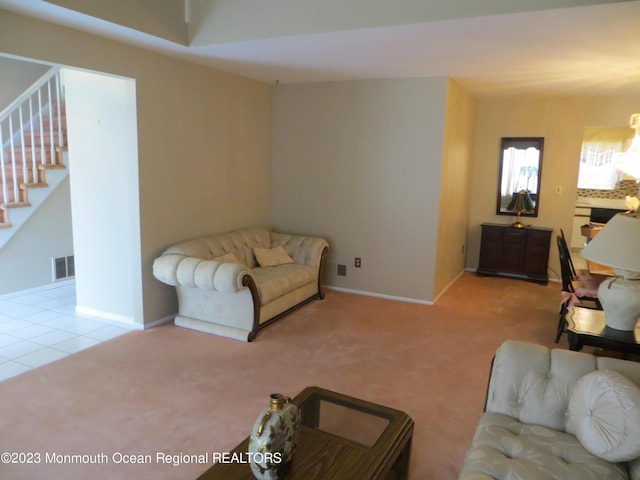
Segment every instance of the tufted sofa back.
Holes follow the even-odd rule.
[[[590,354],[559,349],[549,349],[544,346],[510,340],[503,343],[498,350],[494,359],[487,395],[486,411],[504,414],[513,417],[522,423],[541,425],[564,432],[570,391],[580,377],[599,368],[604,368],[616,371],[640,386],[640,363],[604,357],[597,357]]]
[[[271,248],[271,234],[268,229],[253,228],[218,234],[211,236],[182,241],[168,248],[162,255],[173,254],[178,254],[208,260],[221,256],[227,253],[234,253],[238,259],[250,268],[257,266],[252,247],[265,248]]]

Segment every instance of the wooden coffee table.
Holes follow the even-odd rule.
[[[619,352],[626,354],[640,354],[640,326],[636,326],[635,331],[624,331],[613,329],[607,326],[605,322],[605,311],[578,307],[570,307],[566,315],[568,339],[570,350],[579,351],[586,345]]]
[[[414,423],[410,417],[404,412],[314,386],[305,389],[292,400],[301,410],[301,420],[297,448],[286,480],[331,480],[408,479],[411,445]],[[255,480],[249,465],[245,463],[216,463],[197,480]],[[248,453],[248,437],[230,453]]]

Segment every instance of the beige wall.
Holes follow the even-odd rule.
[[[152,261],[166,247],[177,240],[252,225],[267,226],[270,219],[270,86],[80,32],[13,14],[0,10],[0,52],[75,67],[113,74],[135,79],[137,88],[139,195],[141,226],[141,259],[144,308],[144,323],[150,323],[171,314],[176,308],[174,289],[159,283],[152,275]],[[127,205],[114,206],[114,219],[119,209]],[[108,185],[96,185],[96,193]]]
[[[537,136],[545,138],[541,182],[541,193],[538,218],[527,218],[527,223],[555,229],[552,240],[549,273],[551,278],[559,278],[559,266],[555,238],[561,227],[568,236],[571,232],[576,194],[579,157],[583,127],[610,127],[627,125],[630,114],[640,110],[640,96],[630,97],[621,97],[529,98],[483,99],[478,101],[476,135],[469,228],[469,243],[467,267],[473,269],[477,268],[478,262],[480,234],[480,224],[484,222],[512,223],[513,217],[495,215],[501,137],[520,136]],[[562,189],[560,194],[555,193],[556,185]]]
[[[442,294],[451,283],[463,272],[465,267],[467,234],[471,196],[471,176],[475,121],[476,100],[453,80],[449,80],[447,97],[441,183],[437,249],[435,275],[435,296]]]
[[[31,62],[26,62],[15,59],[3,57],[0,56],[0,70],[1,74],[0,83],[0,112],[4,109],[30,86],[48,71],[49,67],[45,65],[36,64]]]
[[[0,251],[0,295],[37,287],[53,283],[52,258],[74,255],[71,223],[69,178],[67,176],[26,222]]]
[[[325,283],[339,288],[428,302],[434,300],[434,276],[436,252],[447,84],[447,78],[379,80],[274,86],[273,113],[273,165],[272,188],[274,228],[286,231],[314,233],[327,237],[331,246]],[[347,277],[336,276],[337,264],[347,264]],[[354,257],[362,257],[362,268],[354,268]]]

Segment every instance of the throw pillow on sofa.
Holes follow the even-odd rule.
[[[566,430],[576,436],[584,448],[591,453],[610,462],[620,462],[629,461],[640,456],[640,388],[621,374],[610,370],[600,369],[583,376],[576,383],[570,393],[567,414]]]
[[[213,258],[213,260],[222,263],[228,263],[243,264],[243,262],[237,258],[237,257],[232,251],[221,256]]]
[[[286,252],[282,245],[270,249],[254,247],[253,250],[256,260],[261,267],[270,267],[293,263],[295,262]]]

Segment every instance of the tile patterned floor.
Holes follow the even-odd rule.
[[[74,282],[66,282],[45,290],[40,290],[36,293],[26,293],[0,297],[0,381],[14,376],[131,331],[132,327],[116,322],[76,313],[75,309],[76,301]]]

